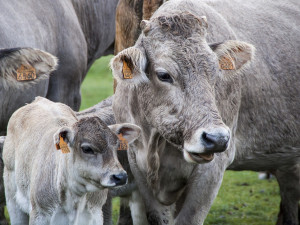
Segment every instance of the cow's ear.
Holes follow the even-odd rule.
[[[69,145],[73,145],[72,144],[74,140],[75,134],[74,136],[74,131],[69,127],[62,127],[55,133],[53,137],[54,139],[54,143],[56,147],[58,150],[61,149],[63,144],[65,143]]]
[[[232,40],[231,40],[221,43],[211,44],[210,46],[213,51],[217,54],[219,62],[219,66],[221,70],[239,70],[246,66],[253,59],[255,51],[255,47],[252,45],[248,43],[240,41]]]
[[[127,140],[129,144],[136,140],[140,135],[141,131],[141,129],[140,127],[133,124],[125,123],[121,123],[123,124],[116,124],[108,126],[112,131],[118,135],[120,135],[120,134]]]
[[[57,63],[57,58],[49,53],[41,50],[30,48],[12,48],[10,49],[0,49],[0,77],[11,77],[16,76],[17,72],[21,73],[25,70],[30,71],[34,71],[38,79],[41,75],[49,75],[52,71],[56,69]]]
[[[145,54],[141,49],[135,47],[131,47],[122,51],[111,60],[110,64],[113,74],[114,78],[120,83],[122,82],[128,84],[133,84],[135,85],[143,82],[147,82],[149,80],[148,79],[145,72],[147,61]]]

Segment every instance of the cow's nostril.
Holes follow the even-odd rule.
[[[118,186],[118,185],[122,185],[126,184],[127,180],[127,176],[128,177],[126,173],[122,172],[124,173],[114,174],[111,176],[111,180]]]
[[[205,149],[205,150],[213,152],[222,152],[226,150],[228,145],[229,139],[229,135],[220,133],[211,133],[203,132],[201,137],[203,145],[204,145]]]

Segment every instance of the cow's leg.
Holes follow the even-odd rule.
[[[133,220],[132,220],[130,207],[127,198],[122,198],[121,196],[120,201],[120,210],[118,222],[118,225],[122,225],[133,224]]]
[[[280,168],[276,171],[275,175],[279,184],[280,190],[281,199],[280,210],[278,217],[277,225],[299,225],[299,212],[300,188],[300,163],[291,167]]]
[[[50,223],[50,217],[48,215],[44,215],[39,213],[34,209],[32,209],[32,211],[30,213],[30,218],[29,225],[49,225]]]
[[[132,224],[136,225],[140,224],[142,225],[146,225],[148,224],[146,214],[146,212],[143,200],[138,191],[134,191],[132,194],[131,198],[129,201],[130,210],[133,223]]]
[[[7,208],[9,213],[11,225],[24,225],[28,224],[29,220],[29,219],[28,215],[21,210],[16,201],[15,196],[17,191],[16,188],[15,179],[15,175],[14,171],[8,171],[8,170],[4,168],[4,179],[5,189],[5,193]]]
[[[133,224],[136,225],[169,225],[173,224],[173,214],[174,206],[165,206],[159,203],[153,195],[152,190],[149,189],[147,182],[145,178],[139,169],[137,165],[135,153],[132,149],[128,149],[128,157],[131,170],[134,176],[139,190],[141,190],[142,196],[139,191],[133,191],[130,206],[132,216]]]
[[[205,219],[216,196],[220,188],[225,170],[224,165],[225,162],[219,161],[219,164],[215,158],[215,162],[199,165],[197,166],[189,180],[189,184],[185,192],[182,196],[185,199],[180,199],[177,204],[181,204],[177,206],[177,214],[175,220],[175,225],[199,225],[203,224]]]

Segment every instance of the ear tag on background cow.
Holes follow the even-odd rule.
[[[225,70],[234,70],[235,68],[234,64],[233,64],[232,60],[229,60],[231,59],[225,56],[223,56],[219,61],[219,65],[220,69]]]
[[[70,151],[67,144],[64,140],[62,136],[60,136],[60,140],[59,144],[56,144],[56,148],[57,150],[61,149],[62,151],[62,153],[70,153]]]
[[[118,134],[117,136],[118,136],[120,143],[118,150],[128,150],[128,143],[126,139],[124,138],[122,134]]]
[[[17,80],[20,81],[32,80],[36,79],[36,72],[35,68],[30,65],[23,65],[23,64],[17,69],[16,73],[17,71]]]
[[[127,63],[127,61],[126,63],[124,59],[123,62],[123,70],[122,68],[123,78],[126,79],[132,79],[132,72]]]

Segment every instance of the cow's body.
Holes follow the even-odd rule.
[[[0,1],[0,48],[30,47],[44,50],[58,57],[59,61],[59,66],[55,72],[53,72],[49,81],[39,84],[39,95],[54,101],[58,101],[66,104],[78,111],[81,101],[80,90],[80,86],[89,68],[96,59],[102,56],[113,52],[113,47],[115,31],[115,11],[118,0],[113,0],[109,1],[101,0],[91,1],[73,0],[57,1],[59,0],[39,1],[35,0],[25,1],[12,0],[14,1]],[[9,116],[17,109],[26,103],[30,103],[37,95],[26,93],[29,99],[18,98],[18,100],[10,103],[13,110]],[[13,91],[3,96],[1,92],[0,99],[6,101],[14,95]],[[8,119],[0,128],[2,130],[6,127]]]
[[[122,133],[127,140],[128,134],[123,132],[122,128],[127,132],[133,132],[130,137],[134,139],[138,136],[139,129],[130,125],[114,125],[108,128],[98,117],[88,117],[78,120],[73,110],[64,104],[52,102],[43,98],[37,98],[34,102],[21,108],[13,114],[8,125],[8,133],[4,145],[3,154],[4,166],[4,180],[7,205],[12,224],[27,224],[29,214],[31,224],[103,224],[102,207],[106,200],[108,187],[125,184],[127,176],[117,159],[116,150],[119,146],[118,137],[113,133]],[[55,148],[57,144],[62,148],[61,136],[68,145],[70,152],[65,154]]]
[[[173,224],[169,211],[174,212],[175,224],[202,224],[219,189],[226,168],[241,170],[275,170],[281,189],[283,216],[283,224],[298,224],[298,204],[300,197],[300,137],[300,123],[297,117],[300,112],[300,71],[299,40],[300,5],[298,1],[282,2],[264,1],[195,1],[175,0],[166,3],[158,9],[149,22],[145,21],[143,25],[143,32],[134,47],[125,50],[115,57],[112,63],[113,72],[118,84],[114,98],[113,109],[117,122],[130,122],[140,126],[143,132],[140,139],[133,144],[129,152],[130,165],[144,202],[136,201],[136,205],[140,204],[145,206],[149,224]],[[246,43],[226,40],[240,40],[253,44],[257,50],[255,56],[249,67],[242,65],[252,60],[253,48]],[[132,74],[131,79],[124,79],[124,63],[128,64]],[[222,67],[224,56],[233,59],[232,67]],[[145,218],[135,217],[134,224],[146,224]],[[223,70],[218,69],[218,59]],[[212,162],[212,153],[216,153]],[[134,208],[142,211],[143,207]]]

